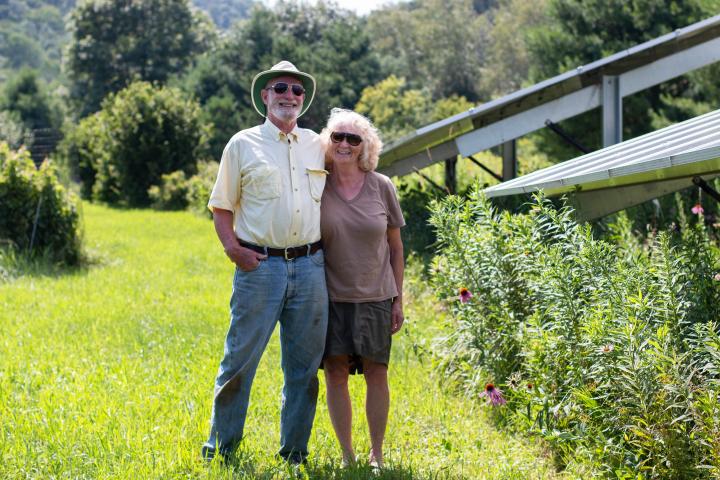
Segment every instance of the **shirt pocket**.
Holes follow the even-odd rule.
[[[250,170],[244,177],[242,186],[243,192],[255,198],[263,200],[276,198],[280,197],[281,191],[281,174],[279,169],[268,165],[263,165]]]
[[[317,202],[321,201],[322,194],[325,186],[326,178],[328,174],[328,171],[321,169],[306,168],[306,172],[308,177],[309,185],[309,189],[311,197]]]

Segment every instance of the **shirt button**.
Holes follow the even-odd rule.
[[[299,208],[298,210],[296,210],[297,213],[301,213],[300,212]]]
[[[296,236],[298,234],[295,232],[294,231],[293,236]]]
[[[297,192],[299,190],[296,188],[293,190]]]

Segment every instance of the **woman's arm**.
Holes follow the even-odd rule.
[[[403,246],[401,237],[400,228],[396,227],[388,227],[387,236],[390,252],[390,262],[398,293],[398,296],[394,299],[392,307],[392,314],[391,333],[394,334],[400,330],[404,321],[403,306],[402,307],[403,296],[402,291],[403,287],[404,267],[404,259]]]

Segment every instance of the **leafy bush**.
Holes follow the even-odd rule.
[[[83,120],[74,132],[69,133],[62,147],[66,161],[73,169],[82,182],[84,195],[91,193],[93,199],[124,205],[137,206],[148,206],[151,200],[148,191],[151,186],[160,185],[162,175],[181,170],[186,175],[194,175],[197,160],[206,154],[208,128],[200,120],[200,109],[196,102],[184,99],[184,95],[177,89],[166,87],[156,87],[146,82],[136,82],[120,92],[107,98],[100,112]]]
[[[429,223],[430,215],[429,207],[432,201],[441,198],[443,193],[412,181],[404,180],[399,183],[397,190],[400,204],[407,225],[402,230],[403,241],[406,256],[415,253],[427,264],[432,256],[431,248],[436,241],[435,231]]]
[[[59,161],[70,173],[74,180],[79,181],[81,194],[86,199],[92,198],[97,172],[102,164],[107,163],[108,151],[104,148],[111,143],[111,138],[107,131],[107,112],[99,112],[82,119],[77,127],[69,130],[59,144],[57,154]]]
[[[35,234],[32,255],[42,254],[54,261],[70,265],[78,264],[81,254],[80,220],[77,198],[58,182],[55,168],[48,162],[44,162],[38,171],[26,150],[12,151],[4,141],[0,146],[0,240],[19,250],[30,249],[34,221],[40,205],[37,227]]]
[[[219,163],[214,161],[202,162],[198,163],[198,173],[192,176],[188,181],[186,198],[190,209],[198,213],[212,218],[212,214],[207,207],[211,192],[218,174],[219,167]]]
[[[198,173],[187,179],[183,171],[177,171],[170,174],[163,175],[159,186],[152,186],[147,192],[152,200],[152,206],[157,209],[168,210],[180,210],[188,208],[198,213],[212,217],[211,211],[207,208],[207,203],[218,172],[219,166],[217,162],[211,161],[209,162],[199,162],[197,166]]]
[[[147,192],[152,202],[152,207],[161,210],[182,210],[187,207],[188,181],[183,171],[178,171],[171,173],[162,175],[160,185],[151,186]]]
[[[432,218],[442,249],[433,266],[433,281],[440,296],[448,303],[454,319],[453,333],[441,341],[438,352],[446,376],[470,392],[481,392],[487,383],[499,384],[509,403],[499,411],[499,419],[518,429],[536,433],[547,439],[565,461],[585,457],[594,462],[599,473],[614,478],[709,478],[720,474],[720,400],[720,332],[715,322],[720,318],[720,255],[702,221],[696,222],[680,217],[679,232],[662,232],[645,244],[632,240],[629,220],[622,215],[610,227],[619,244],[594,238],[590,226],[576,223],[569,208],[555,208],[548,200],[538,196],[527,215],[496,211],[480,193],[473,193],[467,201],[453,196],[435,205]],[[457,294],[461,287],[470,291],[460,299]]]

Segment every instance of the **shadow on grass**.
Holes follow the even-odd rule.
[[[310,462],[301,466],[294,466],[281,460],[273,464],[257,464],[252,454],[236,453],[228,457],[215,459],[209,464],[212,469],[223,469],[234,478],[266,480],[277,479],[296,479],[319,480],[323,479],[346,480],[360,480],[364,479],[383,480],[408,480],[424,478],[410,467],[398,465],[388,465],[381,469],[374,469],[364,461],[345,468],[341,467],[339,463],[333,462],[324,463]]]
[[[22,278],[57,278],[67,276],[79,276],[86,275],[92,268],[104,265],[106,261],[96,252],[84,251],[77,263],[70,265],[64,264],[56,260],[50,251],[33,254],[10,247],[4,246],[0,250],[0,284],[9,283]]]

